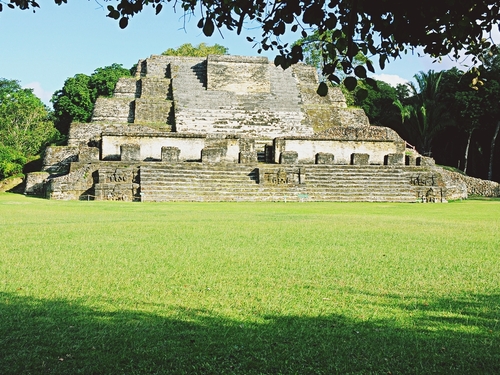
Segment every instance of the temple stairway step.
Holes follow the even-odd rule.
[[[299,201],[303,200],[314,201],[375,201],[414,202],[417,198],[415,187],[409,182],[414,171],[409,169],[378,166],[326,166],[312,165],[302,166],[305,170],[304,183],[287,183],[283,185],[275,185],[259,182],[259,168],[269,171],[298,168],[297,166],[265,164],[229,164],[177,163],[173,164],[160,163],[141,167],[140,175],[142,199],[147,201],[255,201],[278,200]]]

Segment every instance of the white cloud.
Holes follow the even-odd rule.
[[[52,97],[52,93],[44,90],[39,82],[32,82],[25,85],[24,84],[24,88],[29,88],[33,89],[33,93],[37,96],[47,105],[51,106],[50,100]]]
[[[389,84],[394,87],[398,85],[399,84],[405,84],[409,82],[409,81],[397,75],[385,74],[375,74],[377,75],[372,75],[371,78],[385,82]]]

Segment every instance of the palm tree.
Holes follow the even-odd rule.
[[[408,100],[408,104],[403,105],[399,100],[394,103],[401,110],[402,121],[409,138],[415,144],[418,151],[423,155],[430,156],[431,154],[432,141],[438,132],[451,123],[449,112],[445,106],[439,101],[439,86],[442,75],[431,70],[428,73],[420,72],[414,76],[416,83],[408,83],[412,95]]]

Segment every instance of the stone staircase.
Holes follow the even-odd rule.
[[[160,163],[141,166],[140,172],[142,201],[340,201],[415,202],[425,187],[416,187],[409,182],[418,174],[428,172],[425,168],[374,166],[308,165],[300,167],[305,169],[304,183],[298,184],[273,185],[259,182],[259,168],[271,171],[286,168],[294,168],[294,166],[259,164],[248,165],[242,164],[229,164],[215,165],[196,163],[183,163],[173,164]]]
[[[176,132],[193,132],[197,133],[210,132],[238,133],[253,136],[267,134],[270,138],[284,134],[311,135],[313,130],[302,124],[304,117],[303,113],[300,109],[300,96],[296,83],[290,71],[286,74],[277,72],[275,67],[270,65],[271,93],[251,93],[241,94],[225,91],[212,91],[206,89],[206,62],[200,62],[196,63],[190,61],[186,62],[172,62],[172,84],[175,109]]]

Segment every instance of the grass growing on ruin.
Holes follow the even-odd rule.
[[[59,202],[0,193],[0,374],[121,374],[309,374],[356,373],[361,374],[500,373],[500,201],[468,201],[445,204],[292,203],[177,203]]]

